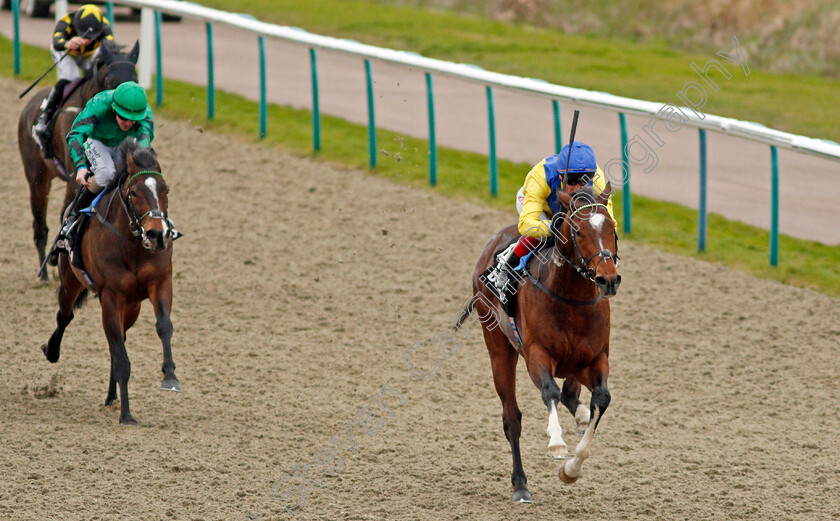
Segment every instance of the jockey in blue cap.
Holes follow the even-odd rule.
[[[519,265],[521,257],[532,251],[547,237],[551,234],[550,225],[551,217],[561,209],[556,193],[559,189],[571,194],[581,189],[590,188],[596,196],[606,188],[606,180],[602,171],[597,165],[594,153],[591,147],[579,141],[574,141],[571,147],[567,144],[561,150],[560,154],[549,156],[534,166],[527,175],[523,187],[517,192],[516,207],[519,213],[518,230],[521,236],[516,245],[501,262],[495,284],[500,293],[504,293],[512,271]],[[611,199],[607,204],[609,216],[614,219]]]

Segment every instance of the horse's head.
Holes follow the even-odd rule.
[[[119,47],[105,40],[100,46],[94,69],[95,82],[101,90],[110,90],[127,81],[137,81],[136,65],[139,55],[139,41],[134,46],[128,53],[123,53]]]
[[[173,238],[174,231],[168,218],[168,187],[162,175],[156,155],[152,149],[138,147],[133,139],[128,139],[122,146],[126,163],[126,173],[121,187],[121,195],[127,207],[131,230],[134,236],[140,239],[144,248],[154,253],[167,249]]]
[[[555,234],[558,251],[585,277],[595,282],[602,296],[607,297],[615,295],[622,279],[615,266],[618,259],[617,244],[616,223],[609,215],[606,205],[611,194],[611,186],[608,182],[603,192],[597,195],[588,189],[580,190],[571,195],[563,191],[558,191],[558,198],[567,211],[558,213],[552,220],[552,228]]]

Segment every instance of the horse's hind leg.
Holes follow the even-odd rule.
[[[163,349],[163,362],[162,366],[163,378],[160,389],[181,392],[181,387],[179,381],[175,374],[175,364],[172,357],[171,348],[171,340],[174,330],[170,317],[172,301],[172,290],[171,279],[167,279],[150,289],[150,298],[154,307],[156,318],[156,331],[161,341]]]
[[[490,355],[495,387],[503,406],[503,425],[505,434],[510,444],[513,463],[513,468],[511,478],[513,489],[512,502],[531,503],[531,497],[527,487],[527,481],[522,464],[519,441],[521,433],[521,412],[516,401],[515,386],[515,372],[518,359],[518,354],[499,330],[489,331],[484,328],[484,337]]]
[[[33,218],[33,238],[39,258],[39,266],[43,263],[46,253],[46,248],[48,237],[48,229],[46,221],[46,215],[51,181],[51,177],[44,163],[40,160],[36,165],[28,164],[24,165],[29,186],[31,211]],[[50,278],[45,271],[40,278],[44,281]]]
[[[581,476],[583,462],[590,456],[590,446],[599,422],[609,405],[611,398],[607,385],[609,368],[607,355],[603,355],[590,366],[579,373],[578,378],[592,393],[590,405],[592,416],[590,423],[585,432],[582,439],[577,445],[574,458],[561,464],[559,471],[559,478],[566,483],[573,483]]]
[[[83,293],[85,289],[79,280],[73,274],[69,265],[69,261],[66,256],[62,256],[62,260],[60,268],[61,282],[58,291],[59,310],[57,314],[57,326],[47,343],[43,344],[41,348],[49,362],[54,363],[59,360],[61,343],[65,329],[72,320],[74,316],[73,310],[76,305],[84,300]]]
[[[590,419],[590,412],[588,408],[580,402],[579,398],[581,386],[574,375],[569,375],[564,382],[561,393],[561,402],[571,413],[575,418],[578,427],[581,433],[588,426]]]

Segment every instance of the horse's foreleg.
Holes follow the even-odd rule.
[[[58,296],[59,310],[56,317],[57,325],[48,342],[42,345],[41,347],[48,361],[55,364],[59,360],[60,354],[61,344],[65,330],[74,317],[73,309],[77,301],[84,290],[84,286],[81,283],[73,274],[69,265],[69,261],[65,260],[59,268],[61,273],[61,281],[58,292]]]
[[[532,381],[541,391],[542,399],[548,410],[548,422],[547,433],[549,437],[548,452],[550,458],[564,458],[568,456],[568,448],[564,441],[557,411],[557,404],[561,402],[562,394],[554,378],[554,363],[541,347],[531,347],[529,351],[528,368]]]
[[[565,380],[562,389],[561,402],[571,413],[575,417],[576,423],[581,433],[585,430],[589,423],[590,419],[590,412],[588,408],[580,402],[579,397],[581,389],[581,385],[574,375],[569,375]]]
[[[125,303],[115,297],[111,292],[105,291],[100,295],[103,325],[108,343],[111,356],[111,371],[113,379],[119,387],[120,407],[120,424],[136,425],[137,421],[131,415],[129,406],[128,385],[131,369],[125,346],[123,322],[125,315]]]
[[[611,398],[607,384],[609,365],[605,354],[579,375],[580,381],[592,391],[590,405],[592,416],[591,420],[581,440],[576,447],[574,458],[561,464],[559,471],[559,478],[566,483],[573,483],[581,476],[583,463],[590,455],[590,447],[599,422],[610,403]]]
[[[491,360],[491,364],[495,387],[503,406],[502,418],[504,431],[510,445],[513,463],[511,478],[513,489],[512,501],[519,503],[530,503],[532,500],[527,487],[527,481],[522,464],[519,441],[521,433],[521,412],[516,401],[515,386],[515,372],[518,359],[518,354],[499,331],[490,331],[485,330],[484,334]]]
[[[162,284],[153,288],[150,292],[150,299],[153,303],[156,319],[156,331],[161,341],[163,349],[163,362],[162,366],[163,378],[160,389],[181,392],[181,387],[179,381],[175,374],[175,364],[172,357],[171,348],[171,340],[174,330],[170,317],[170,313],[172,302],[172,291],[171,280],[167,280]]]
[[[123,330],[123,343],[125,343],[127,331],[136,321],[140,311],[140,304],[138,304],[127,308],[123,321],[124,325]],[[114,372],[113,364],[112,363],[110,374],[108,391],[105,402],[105,406],[111,406],[117,397],[116,387],[117,383]]]

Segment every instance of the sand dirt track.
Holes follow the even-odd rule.
[[[519,364],[519,401],[523,414],[522,454],[534,505],[510,505],[510,456],[483,342],[474,339],[426,380],[412,379],[403,365],[404,350],[446,326],[468,295],[471,269],[484,241],[513,216],[390,182],[370,175],[298,158],[226,136],[198,132],[188,123],[160,120],[156,145],[170,189],[171,214],[186,236],[176,244],[173,354],[184,393],[159,392],[161,353],[149,304],[128,336],[132,406],[139,428],[119,427],[117,409],[104,407],[109,361],[97,301],[92,299],[66,331],[60,363],[49,365],[38,348],[55,328],[55,283],[37,283],[26,185],[17,154],[16,129],[22,83],[0,78],[0,216],[5,244],[0,255],[2,286],[0,362],[0,520],[243,520],[247,512],[261,519],[560,519],[603,520],[669,519],[840,520],[840,457],[838,399],[840,301],[622,241],[622,286],[613,304],[611,403],[581,480],[569,487],[557,480],[557,464],[544,459],[546,414],[538,393]],[[292,517],[271,495],[272,482],[311,463],[333,437],[346,438],[345,428],[386,384],[399,392],[405,403],[392,400],[377,432],[357,435],[358,450],[337,449],[344,466],[312,491],[304,507]],[[54,181],[49,223],[55,232],[61,185]],[[577,443],[570,414],[560,417],[567,444]],[[431,367],[430,348],[418,351],[417,366]],[[51,381],[61,389],[47,397]],[[286,481],[284,491],[303,480]]]

